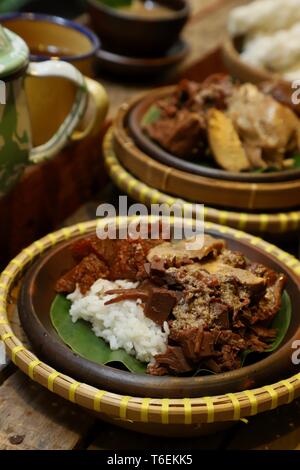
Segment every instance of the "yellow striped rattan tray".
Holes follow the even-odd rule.
[[[239,229],[262,236],[272,234],[295,233],[300,232],[300,210],[296,211],[275,213],[262,213],[258,214],[243,212],[237,212],[226,210],[222,210],[205,206],[205,220]],[[190,203],[182,199],[175,198],[143,183],[133,176],[121,165],[113,148],[113,130],[111,127],[105,137],[103,146],[105,162],[111,178],[118,187],[129,195],[134,199],[147,205],[158,203],[171,205],[175,204],[186,205],[191,205]]]
[[[97,224],[106,223],[105,219],[89,222],[62,229],[43,238],[22,251],[16,258],[11,261],[0,277],[0,338],[4,342],[9,355],[14,363],[33,380],[66,399],[92,411],[104,419],[112,421],[119,425],[131,428],[139,431],[157,434],[196,435],[216,431],[227,424],[290,402],[300,395],[300,373],[280,382],[257,389],[231,394],[198,398],[174,399],[165,399],[133,397],[112,393],[108,390],[99,390],[85,383],[79,383],[71,377],[65,375],[43,362],[24,346],[15,334],[8,320],[7,309],[12,289],[35,259],[42,255],[46,250],[62,241],[69,240],[78,235],[87,234],[96,229]],[[238,239],[243,239],[275,256],[298,275],[300,275],[300,262],[293,257],[274,246],[258,238],[230,228],[206,222],[205,229],[214,229]]]

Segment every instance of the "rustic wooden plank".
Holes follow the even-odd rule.
[[[20,451],[29,450],[37,450],[39,449],[34,449],[31,447],[25,446],[27,445],[22,445],[22,447],[18,446],[19,445],[14,445],[7,443],[2,445],[4,446],[2,448],[0,445],[0,450],[13,450],[11,451],[18,450],[22,450]],[[0,444],[1,446],[1,441]]]
[[[21,326],[18,314],[17,303],[18,294],[21,282],[21,281],[12,289],[9,300],[7,311],[10,324],[15,334],[26,347],[30,350],[30,345],[24,331]],[[1,364],[1,356],[0,359],[0,386],[16,369],[7,355],[5,364]],[[0,354],[2,350],[3,344],[0,340]]]
[[[248,449],[271,450],[300,450],[300,400],[297,400],[291,404],[283,406],[275,410],[261,414],[250,419],[248,425],[241,425],[233,438],[229,443],[227,447],[229,449],[250,450]]]
[[[73,449],[91,430],[95,422],[95,418],[88,414],[86,410],[80,408],[54,395],[32,381],[22,373],[18,371],[11,376],[0,388],[0,450],[13,447],[18,449],[59,450]]]
[[[169,450],[171,451],[179,448],[182,450],[200,449],[207,450],[222,448],[225,441],[228,435],[234,432],[234,427],[225,431],[210,436],[206,436],[195,438],[174,438],[158,437],[141,434],[120,428],[110,424],[98,422],[94,430],[95,438],[88,447],[88,450],[114,450],[118,447],[118,450],[126,450],[135,449],[139,450],[156,449]]]
[[[0,341],[0,385],[5,370],[8,365],[9,361],[6,355],[5,346],[4,348],[4,343]]]
[[[2,370],[0,367],[0,386],[6,381],[8,377],[9,377],[17,370],[13,363],[10,361],[8,361],[6,365],[2,367]]]
[[[20,325],[19,318],[17,312],[16,306],[16,302],[19,286],[13,289],[8,306],[8,317],[11,323],[12,328],[13,328],[15,333],[21,341],[27,341],[24,333]],[[4,345],[0,340],[0,386],[16,369],[11,362],[9,358],[6,354]],[[3,352],[5,356],[5,360],[4,362]]]

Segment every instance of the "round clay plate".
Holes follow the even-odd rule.
[[[145,133],[141,125],[143,118],[151,106],[159,99],[165,98],[175,90],[174,86],[167,89],[158,89],[142,98],[131,110],[128,117],[128,125],[129,131],[137,146],[147,154],[156,160],[168,166],[194,174],[207,177],[240,182],[249,182],[264,183],[276,181],[281,181],[294,180],[300,178],[300,168],[266,173],[249,172],[241,173],[237,173],[226,171],[222,169],[205,166],[194,162],[188,161],[171,154],[149,138]]]
[[[79,380],[111,391],[134,396],[146,396],[167,398],[186,397],[196,397],[222,394],[265,385],[289,376],[293,369],[291,358],[293,341],[300,338],[300,318],[298,314],[300,307],[300,280],[282,263],[273,256],[241,239],[235,239],[230,235],[224,235],[215,231],[208,231],[211,235],[226,239],[231,249],[241,251],[251,260],[262,263],[271,268],[284,273],[288,276],[287,291],[291,299],[293,312],[291,324],[283,344],[278,350],[268,356],[264,355],[260,361],[235,371],[213,375],[197,377],[158,377],[134,374],[115,367],[100,365],[80,357],[71,351],[61,340],[52,326],[50,316],[50,307],[55,296],[54,285],[61,274],[73,266],[74,262],[71,257],[69,247],[74,240],[62,243],[50,250],[36,262],[26,275],[23,283],[18,301],[19,313],[22,325],[36,353],[54,367]]]
[[[134,79],[152,77],[157,74],[165,73],[175,66],[185,58],[189,51],[189,47],[187,43],[181,39],[163,56],[151,58],[143,58],[131,57],[120,55],[100,47],[96,54],[97,62],[100,71],[104,71],[113,75],[126,77]]]

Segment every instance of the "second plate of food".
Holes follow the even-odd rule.
[[[227,75],[217,74],[209,77],[202,83],[183,80],[177,86],[153,91],[138,102],[132,109],[128,117],[128,127],[130,133],[139,147],[153,158],[169,166],[198,175],[238,182],[265,182],[293,180],[300,177],[300,122],[292,104],[279,102],[278,97],[281,91],[272,83],[266,83],[260,88],[250,83],[238,84]]]
[[[121,107],[114,121],[113,130],[113,140],[114,150],[121,163],[127,170],[141,181],[153,187],[158,190],[188,201],[206,204],[221,209],[237,209],[249,212],[260,212],[297,209],[300,204],[300,177],[296,178],[297,169],[286,170],[286,173],[292,173],[294,178],[281,181],[274,181],[283,171],[261,174],[251,172],[239,173],[228,172],[232,177],[243,178],[242,182],[225,179],[226,171],[214,168],[209,168],[201,163],[187,161],[167,153],[168,162],[162,154],[153,156],[148,144],[156,150],[162,149],[146,135],[139,120],[134,117],[134,113],[139,110],[147,103],[148,115],[153,113],[152,102],[172,96],[177,91],[173,87],[153,91],[149,96],[136,98]],[[162,125],[158,120],[156,130],[163,136],[164,124],[168,126],[169,132],[173,133],[173,120],[167,118]],[[178,144],[186,139],[187,133],[183,129],[173,141]],[[226,158],[231,159],[233,154],[230,144],[231,136],[225,153]],[[136,124],[136,133],[132,131],[132,119]],[[210,173],[205,175],[199,174],[204,171]],[[177,168],[179,162],[184,169]],[[179,124],[185,127],[185,120]],[[246,181],[252,175],[255,179]],[[192,167],[198,168],[198,172],[194,171]],[[198,154],[198,161],[203,162]],[[154,108],[154,120],[156,114]],[[264,178],[258,181],[259,177]]]
[[[65,242],[50,250],[36,262],[26,276],[19,299],[19,312],[23,326],[36,352],[52,365],[86,383],[133,396],[172,397],[190,397],[222,394],[265,385],[289,375],[295,367],[291,360],[293,342],[300,338],[300,322],[296,314],[300,306],[300,282],[287,266],[262,248],[251,244],[251,239],[231,229],[226,235],[221,227],[207,228],[203,244],[196,247],[186,240],[144,239],[100,240],[93,231],[90,235]]]

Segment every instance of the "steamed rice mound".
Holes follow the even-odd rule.
[[[114,295],[105,295],[106,291],[117,289],[128,289],[137,287],[138,283],[121,280],[113,282],[103,279],[98,279],[86,294],[82,294],[77,286],[75,291],[66,297],[72,302],[70,310],[70,314],[74,323],[80,319],[90,322],[95,335],[105,340],[109,345],[112,350],[123,349],[129,354],[135,357],[142,362],[153,362],[155,355],[166,352],[169,332],[168,323],[164,323],[164,330],[150,319],[145,316],[143,306],[140,300],[127,300],[107,305],[104,304],[116,296]]]

